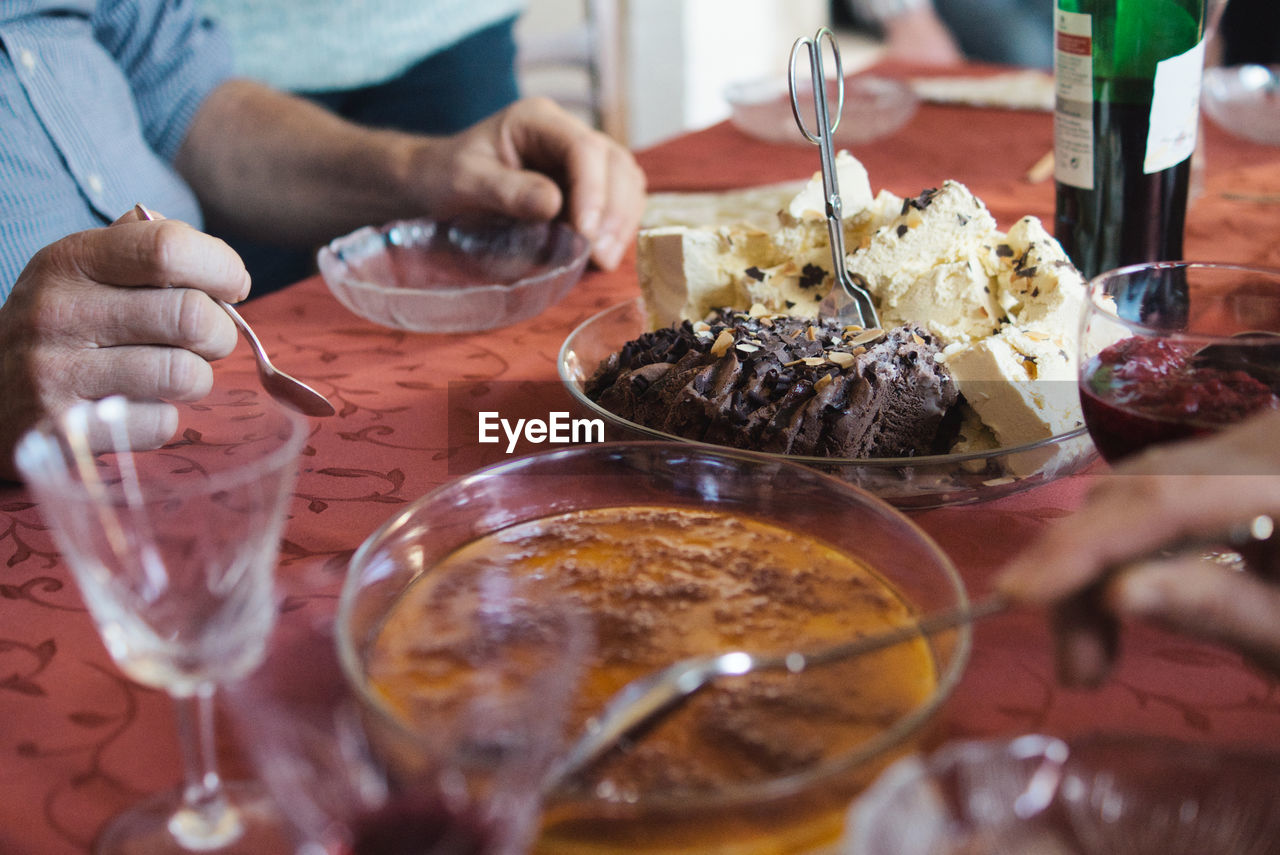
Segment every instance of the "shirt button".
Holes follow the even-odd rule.
[[[36,67],[37,63],[37,59],[33,52],[28,49],[22,49],[19,53],[19,61],[23,67],[30,71]]]
[[[87,176],[87,183],[91,192],[96,195],[101,193],[105,187],[103,180],[97,173]]]

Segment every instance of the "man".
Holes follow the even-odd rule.
[[[183,0],[13,0],[0,5],[0,315],[0,476],[13,477],[12,449],[17,438],[41,416],[82,400],[117,394],[184,400],[200,398],[213,382],[210,364],[234,348],[235,328],[209,297],[240,300],[250,292],[249,278],[237,254],[202,228],[312,246],[364,224],[408,216],[490,212],[528,218],[565,217],[592,241],[594,262],[615,267],[640,220],[645,179],[629,152],[545,100],[524,100],[452,137],[428,137],[361,128],[298,98],[229,75],[229,56],[223,35]],[[140,437],[162,442],[173,428],[171,411],[160,408],[154,424],[134,426]],[[165,217],[140,223],[129,212],[140,201]]]

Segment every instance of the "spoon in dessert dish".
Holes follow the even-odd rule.
[[[865,328],[879,328],[880,322],[870,293],[855,281],[846,267],[841,195],[838,187],[833,136],[839,124],[844,102],[844,81],[841,55],[833,31],[822,26],[812,38],[800,38],[794,44],[790,55],[788,80],[792,110],[799,129],[809,141],[819,146],[827,222],[833,261],[834,285],[818,309],[822,318],[835,318],[846,324],[857,324]],[[817,132],[811,131],[803,115],[799,98],[798,62],[802,48],[808,49]],[[823,44],[829,44],[835,64],[837,95],[834,117],[829,108],[823,57]]]
[[[651,726],[680,707],[690,697],[719,678],[745,675],[753,672],[786,670],[793,673],[875,652],[903,643],[930,636],[1003,613],[1016,604],[997,592],[977,601],[926,614],[911,622],[846,641],[802,651],[760,654],[740,650],[690,657],[628,683],[611,698],[543,781],[543,792],[550,792],[585,770],[632,735]],[[1262,513],[1217,535],[1188,537],[1154,552],[1151,557],[1163,557],[1221,546],[1253,551],[1271,546],[1276,523],[1272,517]],[[1094,585],[1105,584],[1105,577]]]
[[[219,298],[213,298],[220,308],[226,312],[250,346],[254,354],[259,378],[265,390],[277,401],[305,415],[315,417],[325,417],[335,415],[336,409],[325,397],[308,385],[274,366],[256,334],[233,305]],[[141,220],[154,220],[152,215],[142,204],[136,204],[134,211]]]

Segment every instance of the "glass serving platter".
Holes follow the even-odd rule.
[[[812,466],[860,487],[903,509],[921,509],[973,503],[1005,497],[1081,471],[1096,461],[1097,454],[1084,426],[1026,445],[962,453],[893,458],[834,458],[776,454],[772,456]],[[591,401],[584,392],[585,383],[603,360],[647,329],[643,298],[638,297],[607,308],[583,322],[567,336],[558,356],[558,374],[570,393],[585,410],[598,417],[619,437],[672,440],[699,445],[712,445],[673,435],[620,417]]]

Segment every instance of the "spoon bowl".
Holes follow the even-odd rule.
[[[254,352],[259,378],[265,390],[277,401],[305,415],[315,417],[327,417],[336,414],[336,409],[325,397],[308,385],[275,367],[256,334],[235,308],[224,300],[215,298],[215,302],[228,314]]]

